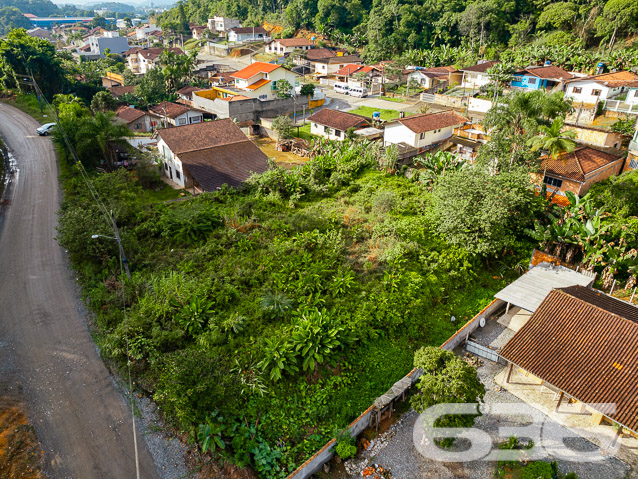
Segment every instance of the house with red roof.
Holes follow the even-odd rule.
[[[549,191],[553,191],[558,195],[564,195],[568,191],[583,197],[593,184],[604,180],[614,175],[620,174],[624,161],[623,156],[588,146],[580,146],[570,153],[564,153],[555,158],[545,157],[542,162],[536,178],[537,184],[544,183]]]
[[[256,62],[232,74],[230,78],[235,82],[232,86],[213,86],[212,89],[216,92],[215,98],[229,99],[236,96],[242,96],[246,98],[254,98],[264,101],[277,99],[277,88],[278,82],[285,80],[289,82],[292,87],[291,94],[294,94],[294,87],[299,85],[299,75],[279,65],[262,62]]]
[[[638,80],[638,74],[627,71],[617,71],[584,77],[576,78],[566,81],[567,87],[565,92],[565,96],[573,99],[574,103],[596,104],[600,101],[608,100],[629,90]]]
[[[185,105],[171,102],[164,101],[159,104],[149,108],[149,113],[154,119],[153,127],[158,126],[164,127],[173,126],[181,126],[190,124],[201,123],[203,122],[203,113],[200,111],[192,109]]]
[[[273,40],[265,46],[265,52],[271,54],[284,55],[292,52],[295,50],[310,50],[313,46],[312,42],[305,38],[293,38]]]
[[[374,66],[370,66],[353,63],[354,64],[348,64],[338,70],[335,75],[339,81],[348,81],[362,77],[368,82],[377,77],[381,78],[381,71]]]
[[[129,106],[121,106],[116,112],[116,116],[118,120],[126,124],[133,133],[139,133],[151,131],[153,118],[146,112]]]
[[[513,76],[511,83],[511,87],[529,90],[535,90],[542,89],[551,90],[557,87],[561,87],[567,81],[573,79],[573,74],[555,65],[547,64],[542,66],[530,66],[522,70],[517,71]]]
[[[492,61],[482,60],[475,65],[463,68],[458,71],[462,74],[461,86],[464,88],[473,88],[477,89],[485,85],[489,84],[491,80],[488,70],[500,62],[501,61]]]
[[[407,117],[401,118],[386,124],[384,134],[384,146],[392,144],[407,148],[413,148],[420,152],[438,145],[451,138],[455,129],[468,122],[468,119],[451,110],[432,113],[420,114]]]

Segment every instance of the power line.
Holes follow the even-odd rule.
[[[78,155],[60,121],[57,109],[51,105],[43,94],[31,72],[28,76],[32,79],[32,84],[38,96],[43,99],[47,106],[55,113],[57,128],[61,134],[64,142],[75,161],[88,190],[113,230],[118,246],[119,252],[120,272],[123,276],[125,272],[128,279],[131,279],[128,263],[125,255],[114,214],[107,209],[94,186]],[[122,292],[122,307],[125,329],[126,353],[129,387],[129,395],[131,408],[135,463],[136,469],[136,478],[140,479],[140,473],[135,416],[135,400],[132,387],[132,377],[130,361],[129,335],[128,328],[128,320],[126,312],[126,300],[124,280],[122,280],[121,288]]]

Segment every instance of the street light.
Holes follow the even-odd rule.
[[[92,239],[96,239],[100,237],[106,238],[114,240],[118,240],[114,237],[102,235],[97,234],[93,234],[91,237]]]
[[[104,235],[96,234],[91,235],[91,239],[104,238],[115,240],[118,244],[121,261],[124,268],[126,274],[129,279],[131,279],[131,276],[127,260],[124,251],[119,233],[116,228],[116,236],[114,237]]]

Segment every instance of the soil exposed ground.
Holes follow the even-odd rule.
[[[5,395],[0,397],[0,477],[7,479],[39,479],[44,477],[41,471],[43,456],[34,429],[27,419],[21,402]]]

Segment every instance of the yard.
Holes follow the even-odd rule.
[[[395,119],[399,117],[399,111],[395,110],[387,109],[382,109],[365,106],[361,106],[353,110],[347,112],[350,113],[364,116],[372,119],[374,112],[380,112],[380,118],[387,121]],[[406,115],[410,115],[412,113],[406,113]]]

